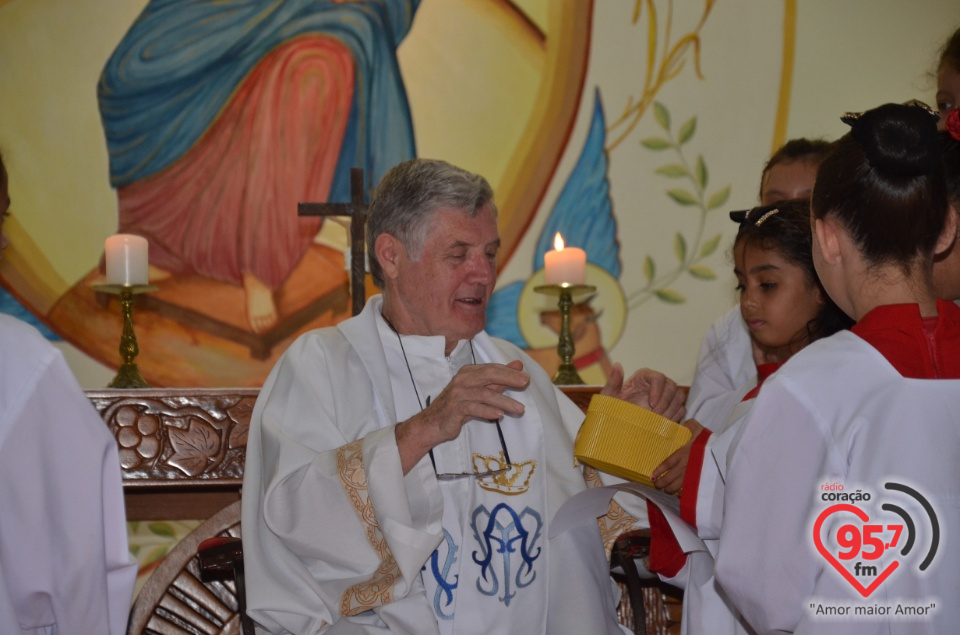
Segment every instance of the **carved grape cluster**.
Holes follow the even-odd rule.
[[[119,447],[119,454],[121,465],[124,469],[133,469],[138,467],[146,461],[154,460],[160,453],[161,445],[158,432],[161,424],[159,417],[154,414],[142,414],[135,406],[125,405],[117,410],[114,420],[117,426],[116,436]]]

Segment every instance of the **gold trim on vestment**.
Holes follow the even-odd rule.
[[[363,439],[359,439],[338,449],[336,455],[338,480],[356,512],[370,544],[382,561],[370,579],[353,585],[346,589],[341,597],[340,606],[340,616],[352,616],[393,601],[393,588],[401,576],[399,567],[378,525],[372,503],[369,499],[362,454]]]

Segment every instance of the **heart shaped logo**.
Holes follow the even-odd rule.
[[[837,512],[848,512],[857,516],[865,526],[870,520],[866,512],[856,506],[848,504],[837,504],[826,508],[818,517],[813,528],[813,536],[816,547],[822,556],[864,597],[868,597],[894,571],[899,567],[899,560],[894,560],[876,576],[872,583],[865,587],[824,545],[821,538],[821,528],[826,519]],[[869,537],[871,532],[865,532],[854,526],[846,525],[840,529],[840,533],[847,529],[856,534],[856,550],[852,544],[843,545],[852,549],[843,555],[844,559],[851,559],[860,553],[861,537],[865,533]],[[887,545],[875,538],[869,544],[874,547],[873,553],[863,556],[867,559],[874,559],[879,557],[880,553]],[[870,567],[875,573],[876,567]],[[871,526],[867,525],[866,528],[882,526]]]

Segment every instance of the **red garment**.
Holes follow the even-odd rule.
[[[850,330],[876,348],[904,377],[922,379],[960,379],[960,308],[950,301],[937,300],[938,317],[923,319],[916,304],[884,305],[871,310]]]
[[[649,568],[654,572],[667,577],[674,577],[686,563],[686,557],[661,511],[648,502],[648,514],[650,521],[651,539]],[[698,501],[700,478],[710,431],[705,429],[692,444],[680,497],[680,514],[682,519],[696,527],[696,510]],[[743,402],[755,398],[764,381],[780,367],[783,363],[768,363],[757,366],[757,385],[743,397]]]
[[[298,217],[295,208],[299,201],[327,201],[348,121],[354,88],[354,64],[350,49],[333,37],[313,35],[298,37],[270,52],[251,72],[202,139],[174,164],[152,177],[119,188],[119,231],[141,235],[150,240],[150,263],[176,275],[198,275],[239,285],[248,272],[272,288],[279,288],[312,243],[323,219]]]
[[[651,535],[649,569],[654,572],[668,577],[675,577],[686,563],[686,555],[681,548],[673,532],[659,508],[648,502],[647,506]],[[697,496],[707,442],[711,434],[710,430],[704,429],[693,442],[684,477],[680,499],[680,516],[685,521],[696,527],[696,510]]]
[[[675,577],[683,567],[687,557],[681,548],[668,522],[660,509],[654,504],[647,500],[647,507],[651,536],[649,562],[648,567],[652,572],[667,577]]]
[[[742,401],[747,401],[756,397],[759,392],[760,388],[766,379],[782,366],[782,362],[770,362],[772,363],[761,364],[757,366],[757,370],[758,376],[757,381],[757,385],[745,395]]]

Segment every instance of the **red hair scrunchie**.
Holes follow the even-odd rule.
[[[955,140],[960,141],[960,109],[954,108],[947,114],[945,122],[945,128]]]

